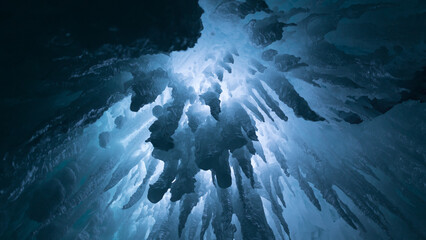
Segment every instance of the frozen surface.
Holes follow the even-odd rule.
[[[0,238],[5,239],[301,239],[422,239],[426,237],[426,131],[425,30],[426,4],[422,1],[287,1],[269,0],[225,1],[201,0],[199,4],[203,10],[201,35],[193,47],[165,54],[151,54],[138,57],[112,57],[86,68],[76,69],[71,76],[76,81],[102,79],[102,85],[87,85],[83,92],[70,92],[52,98],[65,105],[62,113],[43,124],[24,145],[4,153],[3,160],[0,218]]]

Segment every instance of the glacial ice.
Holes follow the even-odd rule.
[[[14,178],[10,186],[1,188],[0,237],[6,239],[307,239],[422,239],[426,237],[425,185],[426,133],[424,34],[410,41],[388,30],[392,24],[380,19],[399,12],[392,18],[404,27],[413,27],[426,8],[425,3],[413,0],[401,5],[396,1],[385,3],[374,1],[282,1],[275,0],[219,1],[201,0],[203,29],[197,43],[191,48],[166,54],[150,54],[120,60],[112,59],[104,65],[76,72],[75,78],[83,80],[89,76],[106,79],[100,90],[101,98],[85,98],[87,91],[71,103],[83,108],[68,107],[69,112],[52,120],[24,147],[15,153],[5,154],[4,159],[13,161]],[[358,49],[351,40],[373,42]],[[375,35],[382,42],[380,47],[371,38]]]

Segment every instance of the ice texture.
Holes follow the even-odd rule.
[[[48,120],[37,119],[38,126],[31,136],[19,136],[24,142],[1,147],[0,210],[0,239],[250,239],[426,239],[426,192],[426,105],[425,3],[421,1],[329,1],[321,2],[312,0],[290,1],[267,0],[225,1],[200,0],[186,18],[173,18],[183,35],[173,40],[162,40],[161,33],[148,28],[146,37],[159,43],[139,44],[142,38],[137,36],[138,44],[125,42],[101,44],[87,49],[79,57],[57,58],[60,67],[83,58],[84,64],[70,65],[70,73],[62,72],[57,75],[74,80],[67,92],[45,99],[52,105],[40,104],[40,111],[55,112]],[[68,42],[58,37],[55,41]]]

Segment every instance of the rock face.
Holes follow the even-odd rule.
[[[0,130],[0,239],[254,239],[422,239],[426,238],[424,203],[426,176],[425,160],[426,112],[424,31],[426,2],[413,0],[385,3],[373,0],[365,4],[348,0],[321,3],[313,0],[282,2],[269,0],[223,1],[98,1],[28,2],[19,1],[0,4],[0,25],[5,37],[1,38],[2,68],[1,104],[3,111]]]

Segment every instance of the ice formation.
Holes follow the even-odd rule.
[[[62,112],[39,129],[25,145],[15,151],[4,154],[1,196],[0,235],[2,239],[296,239],[422,239],[426,237],[425,172],[426,147],[425,69],[425,3],[418,1],[299,1],[257,0],[235,1],[201,0],[199,4],[203,10],[201,35],[193,46],[168,53],[144,54],[138,57],[107,57],[86,68],[76,69],[71,77],[73,81],[97,83],[81,92],[71,92],[56,97],[65,105]]]

